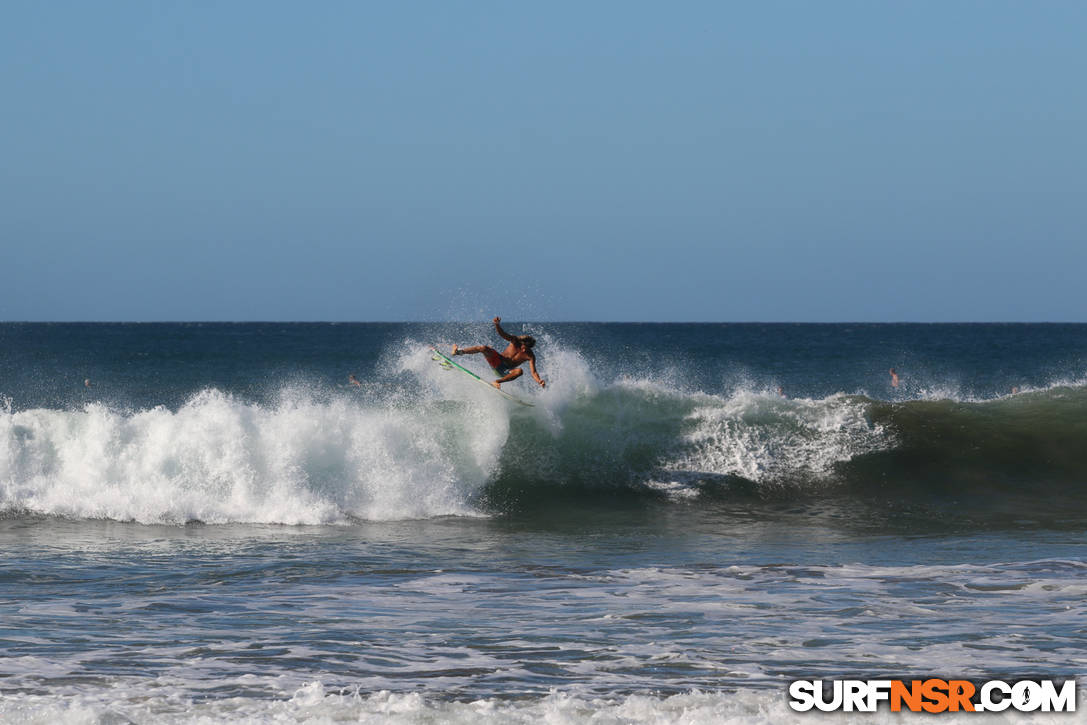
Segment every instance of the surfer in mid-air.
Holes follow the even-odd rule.
[[[538,374],[532,349],[535,345],[535,339],[528,335],[514,336],[504,331],[500,324],[501,317],[494,317],[493,322],[497,333],[510,343],[501,354],[491,347],[484,345],[460,349],[456,344],[452,346],[452,356],[482,353],[487,362],[500,377],[490,384],[499,390],[502,383],[511,381],[520,377],[524,372],[519,366],[528,361],[532,376],[541,387],[545,387],[546,383]]]

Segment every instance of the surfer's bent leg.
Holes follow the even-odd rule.
[[[452,351],[452,355],[476,354],[484,351],[489,348],[486,346],[479,346],[464,348],[459,348],[457,345],[453,345]]]
[[[520,377],[524,372],[522,369],[518,368],[511,371],[507,374],[491,383],[494,387],[500,389],[500,384],[514,380]]]

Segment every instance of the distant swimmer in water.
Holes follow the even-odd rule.
[[[889,371],[891,378],[891,386],[896,389],[899,385],[899,377],[894,368],[891,368]]]
[[[350,384],[357,387],[361,387],[361,383],[357,380],[353,373],[348,376]]]
[[[89,378],[84,379],[84,387],[86,388],[90,388],[91,386],[91,382]]]
[[[520,377],[524,372],[519,366],[528,361],[532,376],[541,387],[545,387],[546,383],[537,372],[534,354],[532,350],[535,345],[535,339],[527,335],[516,336],[506,333],[500,325],[500,317],[492,318],[496,331],[504,339],[510,343],[501,354],[489,346],[477,346],[460,349],[456,344],[452,348],[452,356],[482,353],[488,363],[500,377],[490,384],[499,389],[502,383],[511,381]]]
[[[782,386],[777,387],[777,395],[783,398],[786,398],[787,396]]]

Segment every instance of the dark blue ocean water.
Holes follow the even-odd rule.
[[[790,719],[784,689],[791,678],[958,676],[972,679],[1075,676],[1087,673],[1087,494],[1087,325],[726,325],[508,324],[510,331],[535,334],[544,391],[527,377],[503,387],[536,405],[516,407],[464,375],[437,367],[427,345],[499,343],[488,322],[459,324],[2,324],[0,332],[0,719],[5,722],[406,721],[777,722]],[[480,357],[459,360],[485,373]]]

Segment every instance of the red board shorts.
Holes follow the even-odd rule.
[[[487,362],[494,370],[498,376],[503,377],[511,372],[504,358],[492,348],[488,347],[484,347],[483,354]]]

